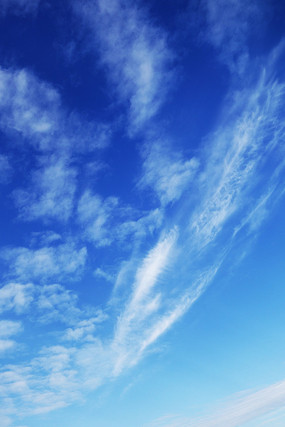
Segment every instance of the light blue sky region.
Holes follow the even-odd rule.
[[[285,425],[285,352],[284,329],[285,276],[284,263],[285,225],[284,221],[285,137],[285,73],[284,2],[267,0],[182,0],[176,1],[80,0],[0,0],[0,136],[1,236],[0,259],[1,276],[0,299],[0,427],[31,427],[252,427]]]

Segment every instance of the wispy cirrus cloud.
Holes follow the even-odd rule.
[[[149,119],[155,115],[165,96],[170,77],[170,63],[172,55],[167,45],[167,39],[163,31],[152,23],[146,12],[139,3],[124,2],[120,0],[96,0],[82,3],[74,2],[73,6],[76,13],[93,37],[91,44],[99,52],[102,64],[107,68],[110,79],[113,83],[121,100],[125,102],[128,106],[132,130],[138,128]]]
[[[259,425],[273,425],[276,411],[284,407],[285,399],[285,382],[281,381],[256,391],[244,391],[228,399],[227,403],[218,405],[217,409],[206,414],[198,417],[191,418],[175,416],[167,416],[157,420],[150,424],[149,427],[236,427],[246,425],[251,421],[259,421]]]
[[[247,89],[231,93],[231,108],[226,108],[220,125],[214,133],[209,135],[201,157],[201,165],[196,181],[195,203],[188,199],[182,202],[183,217],[178,213],[181,232],[175,244],[176,257],[166,258],[167,280],[168,286],[164,281],[164,292],[151,293],[151,298],[142,298],[137,306],[135,296],[140,291],[140,285],[134,280],[133,296],[127,303],[116,328],[119,337],[122,333],[122,359],[118,366],[122,366],[129,356],[134,358],[130,364],[135,363],[148,347],[152,344],[167,330],[200,298],[215,276],[235,241],[237,223],[251,215],[250,221],[255,222],[256,230],[260,227],[264,218],[256,208],[263,198],[265,204],[273,194],[276,199],[284,193],[281,185],[284,174],[284,163],[282,159],[284,134],[285,130],[281,119],[284,107],[284,83],[271,78],[272,63],[269,58],[267,72],[261,71],[259,80]],[[132,316],[139,316],[134,324],[139,328],[141,312],[143,328],[139,332],[131,325]],[[171,288],[168,287],[172,280],[175,281],[176,296],[171,298]],[[143,284],[147,287],[148,275],[144,274]],[[124,341],[133,343],[128,352],[128,346],[124,347]],[[159,313],[159,318],[148,315],[148,308],[151,314]],[[135,341],[139,344],[133,356],[131,350],[136,347]],[[152,255],[154,264],[156,256],[154,247]],[[222,246],[218,244],[221,234],[223,238]],[[134,331],[136,338],[129,341]],[[173,277],[171,264],[175,270]],[[140,274],[139,266],[136,275]],[[219,247],[218,251],[212,249]]]
[[[174,248],[176,238],[176,230],[173,230],[169,235],[165,236],[149,253],[137,270],[132,294],[116,325],[114,339],[112,345],[117,356],[114,372],[117,376],[126,365],[134,364],[139,354],[141,343],[146,339],[144,335],[148,335],[150,326],[154,321],[153,316],[157,315],[160,311],[161,303],[161,296],[160,292],[153,292],[154,287],[156,286],[159,278],[163,273],[167,266],[171,252]]]
[[[268,75],[262,71],[257,85],[247,90],[234,94],[235,100],[228,115],[226,114],[222,124],[213,136],[212,146],[205,170],[200,177],[200,183],[204,196],[200,206],[194,211],[190,221],[190,228],[200,247],[216,238],[230,217],[246,206],[244,204],[252,191],[261,180],[264,184],[263,168],[270,156],[274,156],[275,151],[282,151],[281,143],[284,133],[284,123],[278,119],[282,115],[285,86],[283,82],[271,81],[270,69]],[[283,170],[283,162],[277,162],[276,166],[281,174]],[[210,181],[206,178],[211,176]]]

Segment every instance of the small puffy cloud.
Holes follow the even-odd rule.
[[[64,339],[68,341],[94,341],[94,336],[93,334],[96,329],[96,325],[106,320],[107,318],[106,314],[102,312],[98,312],[97,316],[87,319],[85,319],[77,323],[75,327],[67,329],[64,336]]]
[[[46,230],[48,231],[36,232],[32,232],[31,235],[32,236],[31,241],[32,244],[38,244],[41,246],[48,246],[61,241],[62,239],[61,235],[51,230]]]
[[[153,235],[155,231],[159,229],[162,224],[163,220],[163,214],[162,210],[157,208],[148,212],[136,215],[132,218],[126,219],[116,227],[116,231],[118,240],[125,240],[128,238],[135,239],[139,239],[144,237],[148,235]]]
[[[110,234],[109,221],[118,205],[118,199],[114,197],[109,197],[104,200],[97,194],[93,194],[87,190],[82,196],[79,201],[77,213],[79,221],[85,228],[84,233],[87,239],[93,242],[98,246],[108,246],[113,240]]]
[[[8,311],[13,310],[18,313],[26,311],[29,307],[34,298],[33,293],[34,295],[34,285],[30,284],[9,283],[0,288],[0,312]]]
[[[68,290],[62,286],[57,284],[47,285],[41,287],[37,287],[37,292],[35,302],[35,306],[38,311],[39,320],[43,322],[52,322],[60,320],[65,323],[74,323],[79,318],[81,314],[80,310],[77,306],[77,296],[72,292]]]
[[[0,320],[0,337],[3,338],[9,337],[16,334],[21,330],[22,326],[20,322],[13,321],[7,320]]]
[[[95,323],[99,323],[106,319],[106,315],[99,310],[94,308],[84,306],[82,309],[78,304],[78,297],[74,292],[59,284],[40,285],[13,283],[9,283],[0,288],[0,313],[9,312],[19,315],[27,314],[29,319],[33,319],[38,322],[45,323],[62,322],[76,328],[86,326],[88,322]],[[21,323],[3,319],[0,323],[0,338],[5,339],[17,333],[21,330]]]
[[[19,322],[7,320],[1,320],[0,323],[0,353],[15,347],[16,343],[14,340],[10,339],[10,337],[18,333],[19,333],[22,328],[22,324]]]
[[[139,239],[149,233],[153,234],[156,229],[161,225],[162,219],[162,212],[158,209],[147,212],[139,212],[129,207],[125,207],[121,205],[118,198],[114,197],[108,197],[104,199],[97,194],[93,194],[90,190],[86,190],[79,201],[77,213],[78,213],[78,220],[84,230],[83,232],[85,239],[90,241],[99,247],[111,245],[114,242],[126,241],[128,238],[132,240]]]
[[[0,108],[1,116],[0,125],[3,130],[7,132],[17,132],[25,138],[38,138],[36,143],[40,146],[45,146],[48,142],[52,134],[58,129],[61,116],[60,105],[60,97],[57,91],[50,85],[38,79],[31,73],[26,70],[18,70],[0,69]]]
[[[35,250],[23,247],[7,249],[3,249],[0,255],[3,261],[9,264],[9,276],[16,277],[21,280],[32,280],[45,281],[50,278],[62,278],[66,276],[73,277],[77,277],[81,272],[85,264],[87,255],[87,251],[85,247],[78,249],[71,243],[69,244],[63,244],[53,247],[43,247]]]
[[[14,195],[14,199],[16,204],[20,210],[21,219],[28,221],[39,219],[46,221],[52,219],[56,219],[62,221],[67,221],[72,213],[74,195],[76,188],[76,178],[77,174],[76,169],[70,166],[67,159],[63,158],[58,158],[53,157],[44,160],[44,164],[38,169],[32,172],[32,181],[28,190],[15,190]]]
[[[99,277],[104,279],[108,282],[113,283],[115,279],[115,277],[111,274],[100,268],[97,268],[93,273],[95,277]]]
[[[0,339],[0,353],[3,352],[4,352],[13,348],[16,344],[14,340],[2,339]]]
[[[143,174],[139,182],[139,187],[144,188],[148,187],[154,190],[162,205],[166,205],[179,199],[184,191],[190,186],[190,184],[194,177],[198,168],[198,162],[195,158],[189,159],[183,159],[182,156],[177,153],[173,152],[166,146],[164,146],[160,143],[154,143],[146,148],[145,153],[145,159],[143,165]]]

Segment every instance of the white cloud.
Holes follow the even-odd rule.
[[[100,268],[97,268],[93,273],[95,277],[99,277],[103,278],[108,282],[109,282],[113,283],[115,279],[114,275],[111,274],[105,271]]]
[[[0,337],[3,338],[9,337],[16,334],[21,330],[22,326],[20,322],[18,322],[7,320],[0,320]]]
[[[81,197],[78,203],[77,214],[78,212],[78,220],[83,229],[83,234],[86,240],[91,242],[99,247],[108,246],[115,242],[127,241],[127,239],[131,237],[133,241],[139,240],[146,235],[153,234],[155,230],[159,228],[162,222],[162,213],[158,208],[148,212],[138,212],[130,207],[122,205],[117,197],[110,196],[104,199],[99,194],[94,194],[90,191],[86,190]]]
[[[169,261],[170,253],[174,245],[177,238],[177,230],[172,230],[163,240],[159,241],[157,245],[152,249],[144,260],[141,266],[138,270],[136,274],[135,282],[134,286],[134,290],[131,302],[131,306],[134,305],[134,313],[136,310],[137,306],[149,293],[155,284],[158,277],[165,268]]]
[[[94,388],[138,362],[146,352],[192,305],[203,293],[217,272],[223,259],[219,251],[214,251],[213,258],[207,259],[207,269],[199,268],[199,276],[196,281],[197,271],[191,277],[191,272],[195,267],[191,256],[194,252],[214,242],[230,217],[246,204],[247,197],[255,188],[255,183],[262,174],[263,166],[284,136],[283,125],[277,126],[279,110],[283,105],[284,86],[262,76],[255,88],[235,94],[234,108],[225,115],[225,121],[215,134],[209,137],[210,142],[205,149],[205,166],[199,178],[201,193],[196,196],[196,209],[189,222],[190,210],[184,210],[179,236],[177,229],[163,233],[157,244],[140,260],[138,251],[133,255],[131,275],[122,275],[128,294],[125,304],[112,307],[116,313],[113,336],[103,342],[96,336],[97,330],[96,324],[106,318],[104,313],[97,315],[78,308],[76,294],[57,284],[41,286],[33,285],[7,284],[0,289],[0,307],[2,311],[14,310],[17,314],[31,308],[31,317],[43,322],[65,322],[71,326],[62,333],[57,332],[61,343],[64,338],[66,346],[58,345],[41,349],[40,354],[25,366],[8,367],[1,373],[0,390],[3,396],[12,397],[20,415],[30,413],[39,414],[64,406],[79,398],[83,389]],[[135,214],[132,210],[120,206],[118,199],[111,197],[105,199],[87,190],[82,196],[78,205],[78,218],[84,230],[85,236],[99,246],[110,244],[114,239],[122,240],[127,236],[149,232],[162,223],[161,210],[157,209],[142,216]],[[73,276],[85,266],[86,248],[79,249],[73,244],[61,244],[57,235],[47,234],[38,237],[40,241],[55,245],[36,249],[20,248],[6,249],[1,255],[11,264],[11,274],[25,280],[45,281],[50,277]],[[148,182],[155,190],[163,205],[179,199],[193,178],[198,164],[193,160],[185,160],[177,154],[172,159],[154,147],[145,164]],[[35,219],[52,216],[45,204],[55,211],[58,219],[64,207],[57,211],[57,206],[69,191],[69,173],[73,170],[68,161],[51,157],[40,173],[33,175],[36,194],[27,199],[32,210]],[[221,252],[225,252],[230,245],[231,233],[229,239],[225,239]],[[11,344],[8,339],[2,345],[3,349]],[[158,171],[153,170],[156,162],[160,167]],[[264,184],[262,187],[260,196],[264,196]],[[105,3],[106,8],[116,3]],[[183,227],[186,221],[189,228]],[[267,171],[265,180],[271,172]],[[254,175],[255,181],[249,181]]]
[[[59,123],[61,119],[60,101],[60,97],[57,91],[50,85],[36,78],[33,74],[26,70],[2,69],[0,71],[0,87],[1,91],[0,102],[0,108],[1,116],[0,125],[3,130],[7,132],[17,132],[25,138],[35,138],[34,143],[40,147],[44,147],[50,143],[51,137],[59,127]]]
[[[11,310],[15,310],[18,313],[20,313],[28,309],[28,308],[33,300],[34,285],[30,284],[23,285],[18,283],[10,283],[3,286],[0,290],[0,312]]]
[[[0,352],[4,352],[13,348],[16,344],[14,340],[2,339],[0,339]]]
[[[275,149],[280,150],[280,143],[285,131],[283,122],[279,120],[285,88],[284,84],[272,81],[266,74],[262,73],[257,85],[250,89],[234,94],[234,101],[231,109],[226,113],[221,125],[210,139],[210,145],[206,156],[206,167],[200,176],[201,202],[191,218],[190,225],[193,240],[201,248],[214,240],[232,215],[245,207],[246,198],[255,187],[257,183],[263,180],[262,172],[258,174]]]
[[[64,339],[68,341],[78,341],[82,340],[89,341],[94,341],[94,333],[98,324],[106,320],[107,319],[107,315],[102,312],[98,311],[98,313],[96,317],[92,317],[88,319],[85,319],[81,321],[76,324],[76,327],[67,329],[64,336]]]
[[[32,144],[34,156],[25,160],[21,169],[22,175],[21,180],[28,185],[24,188],[17,188],[13,193],[16,204],[20,211],[21,220],[30,221],[42,219],[46,222],[50,220],[68,221],[72,213],[79,171],[74,165],[79,154],[92,153],[91,160],[95,149],[104,148],[109,142],[111,134],[110,127],[101,123],[87,121],[76,112],[70,111],[62,104],[60,94],[53,86],[38,78],[30,70],[5,69],[0,67],[0,130],[9,137],[3,141],[7,144],[12,141],[9,145],[9,151],[15,147],[25,152],[27,144]],[[0,165],[1,181],[6,180],[11,170],[6,156],[0,156]]]
[[[9,135],[14,137],[14,144],[20,137],[31,144],[39,150],[46,152],[55,151],[59,153],[65,152],[66,155],[70,149],[77,153],[107,147],[111,135],[110,127],[102,123],[89,122],[74,111],[68,111],[67,107],[62,105],[61,96],[57,89],[50,84],[40,79],[27,69],[15,69],[9,68],[5,69],[0,67],[0,128]]]
[[[151,292],[153,283],[157,283],[156,273],[153,280],[148,271],[147,264],[143,263],[141,281],[138,279],[139,269],[133,287],[132,294],[118,320],[114,342],[117,359],[114,372],[118,374],[127,366],[137,363],[148,347],[152,344],[182,316],[202,294],[215,276],[232,245],[234,220],[226,227],[233,215],[238,213],[235,219],[247,218],[248,212],[253,207],[248,204],[249,197],[253,200],[269,197],[274,188],[276,198],[282,193],[282,173],[284,169],[281,142],[284,138],[284,125],[282,119],[283,104],[285,85],[271,80],[269,63],[267,74],[263,72],[256,85],[246,90],[232,94],[232,109],[227,106],[221,125],[215,133],[211,135],[204,149],[204,159],[205,165],[196,179],[201,193],[195,194],[196,207],[189,221],[188,210],[184,209],[180,229],[184,231],[180,236],[175,246],[179,254],[173,276],[170,268],[168,274],[168,284],[175,280],[176,297],[170,298],[171,292],[169,288],[160,286],[158,292]],[[220,250],[212,251],[209,258],[209,252],[223,230],[223,241]],[[260,216],[259,228],[265,216]],[[154,256],[154,260],[159,261],[159,256]],[[257,183],[260,187],[257,193]],[[188,228],[183,225],[188,223]]]
[[[0,320],[0,353],[11,349],[15,347],[16,346],[16,342],[14,340],[10,339],[10,337],[19,333],[22,328],[22,324],[19,322],[12,321],[8,320]]]
[[[73,375],[69,368],[69,359],[68,352],[56,347],[52,350],[46,351],[46,355],[43,355],[33,360],[31,365],[25,366],[8,365],[0,374],[1,382],[0,393],[3,400],[5,412],[10,415],[16,415],[20,416],[44,413],[66,406],[67,402],[73,401],[75,394],[71,390],[66,390],[65,384],[67,380],[71,383]],[[13,396],[12,401],[7,399],[8,396]],[[66,366],[60,371],[63,362]],[[49,372],[45,376],[44,372]]]
[[[93,194],[89,191],[86,191],[79,200],[78,207],[78,216],[80,223],[84,225],[85,227],[84,233],[87,239],[92,241],[99,246],[107,246],[112,242],[113,238],[110,234],[110,230],[109,219],[113,216],[115,209],[118,205],[118,199],[114,197],[109,197],[104,200],[97,194]]]
[[[147,236],[154,235],[155,231],[159,230],[162,224],[163,220],[163,211],[157,208],[148,212],[140,214],[139,217],[134,211],[134,218],[127,219],[127,218],[116,226],[116,234],[119,241],[127,241],[128,237],[132,239],[131,241],[138,241]]]
[[[32,232],[31,235],[31,244],[36,245],[43,246],[47,246],[51,245],[55,243],[59,243],[62,239],[61,235],[51,230],[46,230],[48,231],[38,232]]]
[[[161,296],[159,292],[155,294],[152,292],[159,278],[166,269],[170,261],[169,259],[174,250],[175,242],[177,238],[177,230],[171,230],[173,231],[159,241],[157,245],[151,250],[138,269],[136,275],[131,296],[127,302],[125,307],[118,320],[112,345],[113,351],[116,355],[116,360],[113,374],[118,375],[124,368],[137,362],[137,358],[141,356],[138,353],[142,341],[146,339],[145,335],[148,333],[149,326],[149,322],[153,322],[152,315],[157,314],[160,307],[160,300]]]
[[[68,334],[71,338],[72,333],[77,334],[81,328],[86,336],[88,326],[100,324],[107,319],[107,314],[98,308],[86,306],[80,307],[78,303],[78,297],[74,292],[59,284],[40,285],[13,283],[9,283],[0,288],[0,313],[9,312],[17,316],[21,315],[24,320],[24,314],[29,321],[35,321],[38,325],[41,324],[59,322],[70,326],[69,332],[64,332],[65,338]],[[3,320],[0,323],[0,338],[8,338],[21,330],[21,323],[17,321]]]
[[[39,219],[46,221],[52,219],[56,219],[60,221],[67,221],[72,213],[74,196],[76,189],[77,182],[76,181],[77,173],[76,169],[70,166],[68,160],[64,158],[58,158],[52,157],[43,160],[44,164],[32,173],[32,181],[30,187],[26,190],[14,190],[14,199],[16,204],[20,210],[21,219],[28,221]]]
[[[145,159],[143,165],[143,175],[139,182],[139,187],[151,187],[156,193],[162,204],[162,206],[179,199],[185,189],[189,188],[190,184],[194,178],[198,168],[198,161],[194,158],[185,161],[178,153],[171,151],[167,145],[158,142],[150,144],[145,150]]]
[[[34,305],[37,310],[39,314],[37,315],[40,320],[44,322],[52,322],[60,320],[65,323],[75,323],[81,314],[80,310],[77,306],[77,296],[72,292],[60,285],[56,284],[52,285],[47,285],[35,288],[36,291]]]
[[[113,82],[121,99],[129,103],[129,110],[133,128],[141,125],[156,113],[165,95],[169,80],[169,61],[171,56],[166,43],[166,37],[162,30],[154,26],[144,10],[137,4],[115,0],[95,0],[97,1],[74,2],[74,10],[94,37],[93,48],[99,48],[102,63],[108,69],[110,78]]]
[[[9,275],[25,281],[30,280],[45,281],[49,278],[62,278],[66,276],[73,277],[78,277],[80,274],[85,264],[87,255],[87,251],[85,247],[77,249],[73,243],[67,243],[52,247],[43,247],[35,250],[22,247],[2,250],[0,255],[3,260],[9,264]]]

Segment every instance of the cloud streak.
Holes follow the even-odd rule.
[[[244,391],[238,396],[231,397],[228,403],[220,406],[215,412],[199,417],[193,419],[168,416],[149,425],[149,427],[197,427],[236,427],[244,425],[253,420],[259,420],[261,425],[271,425],[276,411],[284,407],[285,397],[285,382],[281,381],[256,391]],[[264,418],[267,414],[269,415],[263,424]]]

